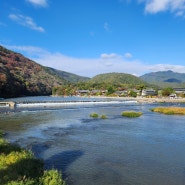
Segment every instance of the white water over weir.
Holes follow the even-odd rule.
[[[14,108],[16,104],[15,102],[0,102],[0,107],[7,107]]]
[[[68,101],[64,102],[30,102],[16,103],[16,107],[52,107],[72,105],[90,105],[107,104],[120,104],[133,103],[137,103],[137,101],[75,101],[73,102]]]

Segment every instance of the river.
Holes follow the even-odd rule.
[[[133,101],[122,101],[118,99],[85,98],[67,97],[69,98],[55,97],[26,97],[7,100],[5,101],[16,101],[19,106],[13,109],[0,107],[0,127],[6,134],[6,138],[11,142],[16,143],[28,149],[32,150],[35,156],[44,160],[46,169],[51,168],[56,168],[62,171],[63,176],[68,185],[165,185],[185,185],[185,116],[171,115],[167,115],[151,112],[150,109],[161,105],[157,103],[149,104],[141,103],[137,103]],[[121,116],[121,112],[126,110],[131,110],[144,112],[142,116],[137,118],[126,118]],[[90,114],[95,112],[101,115],[106,115],[107,119],[96,118],[91,118]],[[177,106],[177,104],[170,103],[166,103],[162,106]],[[178,106],[185,106],[185,104],[178,104]]]

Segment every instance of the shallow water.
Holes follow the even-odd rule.
[[[185,116],[164,115],[151,112],[150,109],[159,105],[155,104],[135,104],[137,103],[113,104],[108,104],[101,104],[60,107],[29,108],[19,109],[9,114],[0,114],[0,129],[3,129],[7,134],[6,136],[8,140],[19,144],[33,151],[37,157],[44,159],[46,168],[56,168],[62,171],[64,177],[69,185],[108,185],[106,184],[116,185],[185,185]],[[143,111],[142,117],[130,119],[122,117],[121,112],[125,110]],[[94,119],[89,116],[93,111],[100,115],[104,114],[109,118],[105,119]]]

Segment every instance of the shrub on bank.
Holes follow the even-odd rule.
[[[157,107],[152,109],[151,110],[151,111],[165,114],[170,115],[178,114],[181,115],[185,115],[185,107]]]
[[[142,112],[128,111],[124,111],[124,113],[123,111],[121,115],[125,117],[133,118],[138,117],[142,115]]]
[[[54,170],[44,171],[43,166],[43,161],[35,158],[31,151],[28,151],[23,149],[18,146],[8,143],[1,135],[0,140],[0,184],[5,185],[58,185],[65,185],[65,181],[62,180],[62,176],[61,173],[56,170]]]
[[[40,179],[40,184],[45,185],[56,185],[60,184],[61,185],[65,185],[65,183],[62,179],[61,173],[60,173],[56,170],[52,169],[54,170],[44,171],[44,174],[43,175]]]

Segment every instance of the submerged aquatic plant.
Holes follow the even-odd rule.
[[[107,116],[103,114],[103,115],[100,116],[101,119],[107,119]]]
[[[178,114],[181,115],[185,115],[185,107],[157,107],[152,109],[151,110],[151,111],[165,114],[170,115]]]
[[[91,112],[90,117],[95,118],[107,119],[107,116],[103,114],[103,115],[100,116],[96,113],[92,113]]]
[[[100,116],[96,113],[92,113],[91,112],[90,117],[97,118]]]
[[[122,116],[132,118],[138,117],[142,115],[142,112],[130,111],[124,111],[123,113],[122,111]]]

